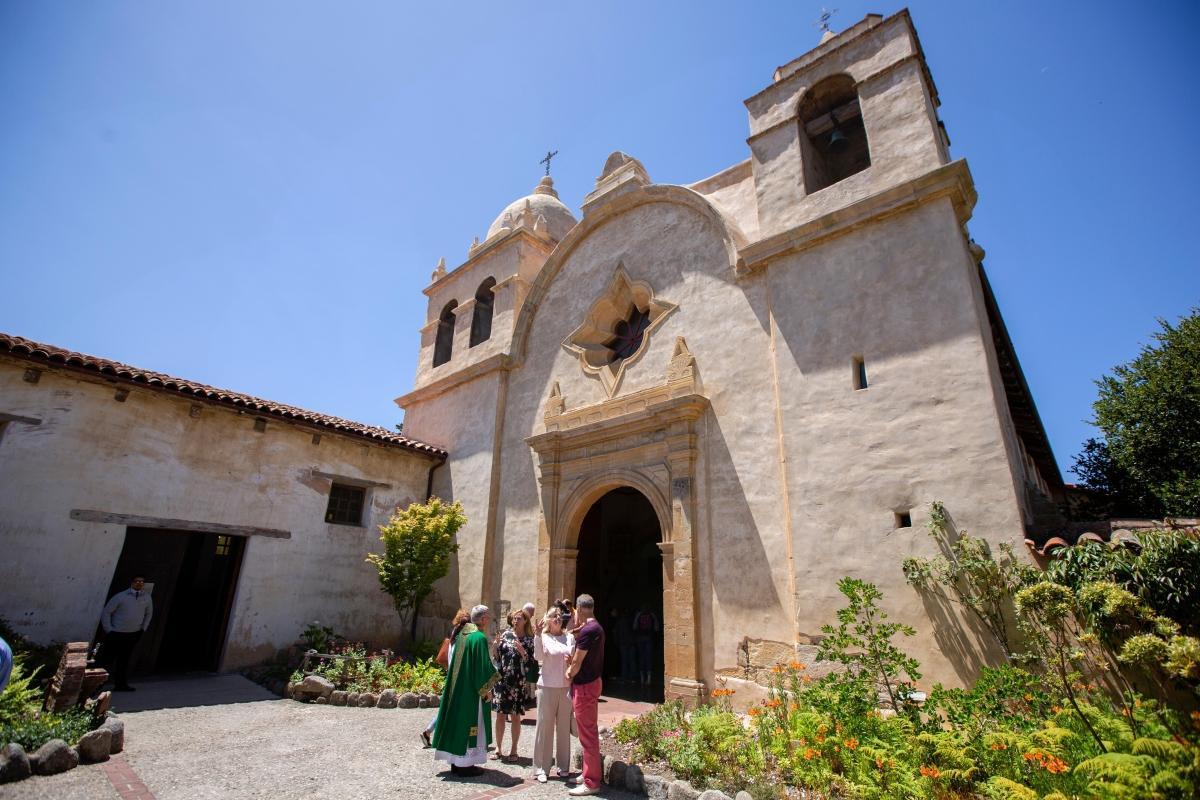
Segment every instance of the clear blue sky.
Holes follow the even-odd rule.
[[[300,406],[390,427],[402,418],[391,399],[411,388],[428,276],[440,255],[456,266],[502,207],[536,185],[542,153],[556,147],[555,178],[565,203],[576,209],[612,149],[634,153],[658,182],[690,183],[747,157],[745,99],[768,84],[774,68],[816,45],[819,3],[679,2],[521,4],[517,3],[76,2],[0,2],[0,330]],[[1176,318],[1200,302],[1200,266],[1195,239],[1200,181],[1199,3],[947,2],[910,5],[940,96],[954,156],[968,159],[981,197],[971,224],[1060,464],[1066,469],[1086,436],[1095,378],[1135,354],[1160,317]],[[834,1],[838,30],[871,12],[894,13],[900,4]]]

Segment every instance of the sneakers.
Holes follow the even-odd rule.
[[[599,790],[598,788],[591,788],[582,783],[569,791],[568,792],[568,796],[585,796],[597,794]]]
[[[548,778],[544,770],[538,769],[536,775],[536,780],[540,783],[546,783]]]
[[[425,748],[431,748],[432,744],[429,730],[423,730],[420,734],[421,739]]]

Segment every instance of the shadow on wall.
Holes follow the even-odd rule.
[[[914,589],[919,594],[935,640],[942,654],[954,669],[957,676],[965,685],[971,685],[978,677],[982,667],[1006,663],[1005,655],[986,626],[972,613],[959,605],[944,593]],[[955,557],[946,538],[938,537],[937,542],[941,556],[949,559]],[[960,533],[947,513],[949,537],[957,537]],[[1009,631],[1010,641],[1013,633]],[[1010,612],[1009,619],[1014,618]]]
[[[704,453],[706,462],[704,495],[706,499],[708,530],[708,546],[706,555],[711,571],[715,595],[722,606],[731,609],[766,611],[783,619],[787,617],[773,579],[773,566],[766,552],[728,446],[716,415],[711,410],[705,414]],[[711,603],[711,594],[701,591],[702,602],[707,601],[710,607],[702,617],[708,629],[703,632],[708,641],[713,641]]]

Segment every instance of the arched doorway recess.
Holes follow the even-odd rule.
[[[538,595],[541,606],[575,593],[581,545],[580,536],[587,514],[610,490],[633,489],[654,509],[661,538],[655,543],[661,555],[662,583],[663,696],[696,703],[708,694],[701,671],[696,579],[694,528],[698,504],[699,423],[710,405],[698,389],[694,360],[683,338],[679,337],[663,384],[571,410],[557,384],[550,387],[544,410],[545,431],[525,439],[537,456],[541,510],[538,551]]]
[[[596,615],[606,630],[607,644],[603,677],[605,694],[641,701],[662,702],[664,694],[663,627],[663,560],[660,548],[661,530],[656,512],[650,502],[634,488],[621,487],[609,491],[592,504],[580,524],[574,596],[587,592],[596,599]]]

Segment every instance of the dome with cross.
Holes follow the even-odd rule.
[[[561,240],[577,223],[576,217],[559,199],[551,177],[547,175],[542,178],[533,193],[512,202],[502,211],[488,229],[486,239],[491,239],[498,234],[521,227],[527,227],[537,231],[543,231],[556,242]]]

